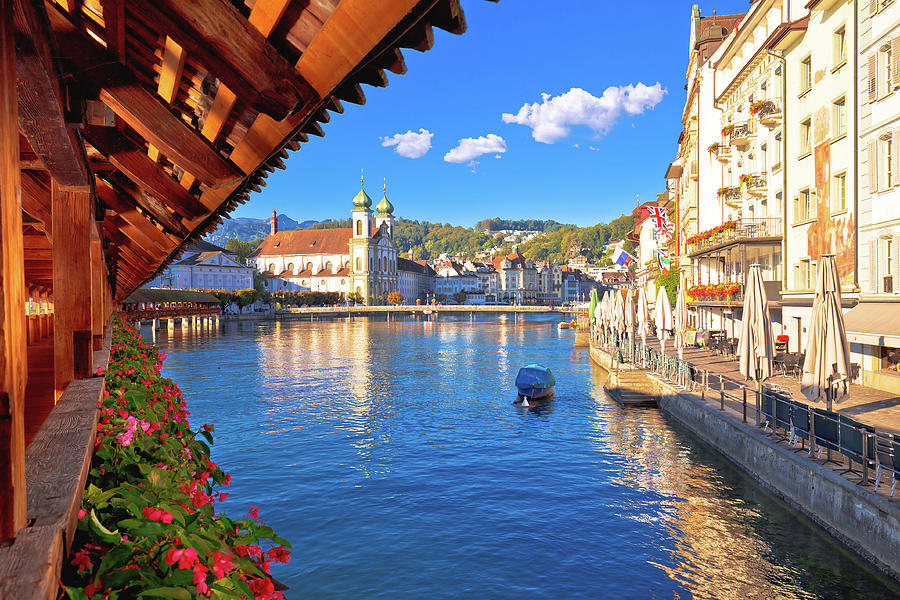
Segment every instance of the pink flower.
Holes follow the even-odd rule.
[[[228,574],[235,567],[232,563],[233,556],[217,552],[213,552],[209,554],[213,559],[213,564],[211,568],[213,574],[216,579],[220,579],[227,576]]]
[[[286,549],[283,545],[269,549],[267,553],[270,558],[276,561],[287,564],[290,560],[290,550]]]
[[[268,577],[264,579],[253,579],[248,582],[252,592],[254,593],[255,600],[265,599],[270,598],[274,591],[274,586],[272,582]]]
[[[146,433],[150,429],[151,425],[151,423],[143,419],[140,422],[140,426],[142,430]]]
[[[78,568],[78,572],[80,573],[87,569],[91,568],[92,565],[88,551],[85,549],[81,549],[76,553],[71,562],[72,565]]]
[[[173,515],[170,513],[161,509],[147,506],[142,509],[142,513],[144,517],[152,521],[162,522],[166,524],[171,523],[173,519]]]
[[[206,572],[209,568],[202,564],[196,564],[193,568],[193,577],[192,581],[198,594],[204,595],[208,595],[210,591],[206,581]]]
[[[124,433],[120,434],[115,437],[123,447],[127,447],[131,444],[133,437],[133,431],[127,431]]]
[[[258,518],[259,516],[259,509],[255,505],[251,505],[251,507],[248,513],[249,518],[254,520]]]
[[[199,562],[196,550],[190,547],[184,549],[172,548],[167,551],[164,561],[167,565],[174,565],[177,561],[179,569],[190,569]]]
[[[87,515],[87,513],[86,509],[83,508],[79,510],[78,514],[78,518],[79,520],[83,518]]]

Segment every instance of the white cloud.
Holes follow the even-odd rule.
[[[495,134],[489,134],[486,136],[481,136],[477,138],[468,138],[460,139],[458,145],[445,154],[444,159],[446,162],[457,163],[470,163],[482,155],[491,153],[496,154],[503,153],[507,150],[506,142],[503,138]]]
[[[593,130],[599,135],[607,133],[623,115],[638,115],[658,104],[667,92],[659,83],[649,86],[639,83],[626,86],[612,86],[606,89],[601,97],[596,97],[581,88],[573,88],[561,95],[553,97],[546,93],[542,93],[542,102],[522,105],[517,114],[505,113],[501,116],[505,123],[515,123],[528,126],[533,130],[532,136],[536,141],[551,144],[569,135],[572,126],[583,125]]]
[[[431,149],[431,141],[434,134],[421,127],[418,133],[409,130],[405,133],[399,133],[386,137],[381,137],[382,147],[396,146],[394,151],[401,156],[413,159],[419,158],[425,155]]]

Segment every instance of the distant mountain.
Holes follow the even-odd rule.
[[[227,240],[235,237],[243,241],[250,241],[257,238],[265,238],[269,233],[270,229],[269,220],[243,217],[222,220],[222,224],[214,231],[206,235],[204,239],[212,243],[224,246]],[[278,214],[278,229],[284,231],[298,229],[307,229],[320,222],[313,220],[297,221],[284,214]]]

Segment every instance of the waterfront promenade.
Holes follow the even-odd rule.
[[[792,434],[802,430],[802,416],[814,414],[808,409],[794,411],[792,401],[810,405],[800,393],[799,383],[795,377],[776,376],[765,380],[764,386],[792,399],[782,404],[786,415],[775,409],[779,423],[774,428],[769,417],[763,415],[757,420],[756,384],[748,381],[746,386],[734,360],[699,348],[685,349],[683,359],[688,368],[678,368],[676,353],[669,343],[665,361],[653,359],[651,367],[634,369],[644,378],[636,385],[632,376],[622,386],[655,398],[661,410],[684,425],[702,440],[743,469],[770,490],[815,521],[824,529],[899,581],[900,565],[895,551],[900,543],[900,495],[891,496],[891,478],[887,468],[882,470],[880,484],[876,490],[874,460],[869,460],[869,469],[860,466],[858,458],[850,463],[843,441],[837,444],[833,452],[823,452],[827,437],[820,438],[816,424],[817,448],[813,453],[802,447]],[[833,407],[837,413],[874,427],[883,442],[897,432],[900,399],[874,389],[851,385],[849,399]],[[597,344],[591,347],[592,360],[606,368],[616,368],[611,355]],[[654,338],[646,345],[658,357],[659,342]],[[812,403],[812,408],[825,409],[824,405]],[[842,441],[846,425],[841,420]],[[853,426],[845,431],[852,438]]]

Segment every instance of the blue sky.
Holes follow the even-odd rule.
[[[462,0],[469,30],[460,37],[435,29],[435,48],[425,53],[404,49],[408,72],[401,76],[388,73],[388,88],[362,86],[368,102],[362,106],[345,103],[345,113],[324,124],[325,138],[313,137],[287,160],[287,170],[271,174],[263,191],[256,194],[232,216],[267,217],[273,209],[299,220],[347,217],[359,185],[360,169],[365,170],[367,192],[377,203],[384,177],[398,216],[470,226],[482,218],[541,218],[585,225],[608,221],[632,209],[637,196],[646,201],[663,189],[665,167],[674,157],[683,103],[691,1],[612,2],[601,0],[502,0],[497,4],[480,0]],[[748,0],[700,1],[703,15],[745,12]],[[410,131],[410,144],[383,146],[383,139]],[[445,160],[445,156],[466,137],[480,141],[465,142]],[[519,113],[525,104],[538,104],[537,109]],[[478,150],[491,150],[473,159]]]

